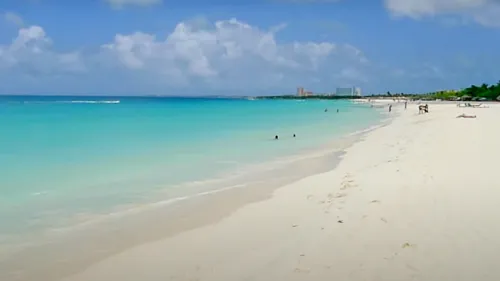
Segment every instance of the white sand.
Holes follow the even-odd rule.
[[[366,138],[349,149],[340,165],[333,171],[307,178],[279,189],[271,199],[247,205],[218,223],[182,233],[176,236],[136,247],[104,260],[65,280],[70,281],[151,281],[183,280],[228,281],[251,280],[273,281],[284,280],[323,280],[356,281],[366,280],[401,281],[410,280],[445,281],[500,280],[500,190],[499,164],[500,156],[500,107],[469,109],[458,108],[454,105],[431,105],[429,114],[417,115],[416,105],[411,105],[393,123],[370,133]],[[460,119],[455,117],[463,112],[476,115],[477,119]]]

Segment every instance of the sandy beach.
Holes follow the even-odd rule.
[[[340,164],[331,171],[305,178],[276,190],[271,198],[240,206],[236,211],[220,220],[184,231],[172,236],[133,247],[93,264],[84,270],[62,279],[66,281],[140,281],[191,280],[218,281],[251,280],[392,280],[396,281],[413,280],[440,281],[500,280],[500,269],[496,264],[500,247],[500,219],[499,215],[500,177],[496,176],[500,151],[496,148],[500,140],[500,132],[495,129],[500,118],[500,107],[493,104],[488,108],[459,108],[452,104],[432,104],[428,114],[417,115],[416,104],[409,104],[407,111],[401,106],[395,106],[393,113],[398,115],[390,124],[368,133],[363,139],[347,149]],[[478,115],[475,119],[455,118],[462,113]]]
[[[406,110],[398,108],[400,115],[389,125],[369,133],[364,139],[348,149],[339,166],[332,171],[306,178],[277,190],[271,199],[244,206],[228,217],[214,224],[182,233],[173,237],[136,247],[104,260],[65,280],[69,281],[196,280],[224,281],[235,280],[399,280],[453,281],[466,280],[500,280],[500,269],[496,264],[500,247],[500,223],[498,199],[500,195],[500,178],[496,176],[500,153],[496,147],[500,140],[500,134],[494,129],[500,119],[500,107],[493,105],[488,108],[464,109],[449,105],[432,105],[429,114],[418,115],[414,104]],[[477,119],[464,119],[455,117],[463,112],[477,115]]]

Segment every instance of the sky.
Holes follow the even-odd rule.
[[[463,88],[472,84],[497,83],[500,77],[500,0],[227,0],[2,0],[0,4],[0,94],[107,95],[274,95],[295,93],[298,85],[317,93],[333,93],[337,87],[361,87],[363,94],[392,92],[421,93],[438,90]]]

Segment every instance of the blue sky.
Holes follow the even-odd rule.
[[[500,19],[500,0],[357,0],[209,0],[93,0],[89,1],[33,0],[4,0],[0,5],[0,93],[7,94],[172,95],[250,95],[293,93],[299,85],[316,92],[332,92],[337,87],[360,86],[364,93],[395,92],[423,92],[441,89],[454,89],[482,83],[496,83],[500,78]]]

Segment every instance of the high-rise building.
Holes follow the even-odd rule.
[[[297,87],[297,95],[300,96],[304,96],[304,88],[302,87]]]
[[[355,94],[355,96],[361,96],[362,95],[361,88],[360,87],[356,87],[354,92]]]
[[[348,87],[350,88],[344,87],[346,88],[337,88],[335,94],[341,96],[361,96],[361,88],[357,87]]]
[[[350,96],[354,95],[354,90],[351,86],[350,88],[337,88],[336,91],[336,95],[341,96]]]

